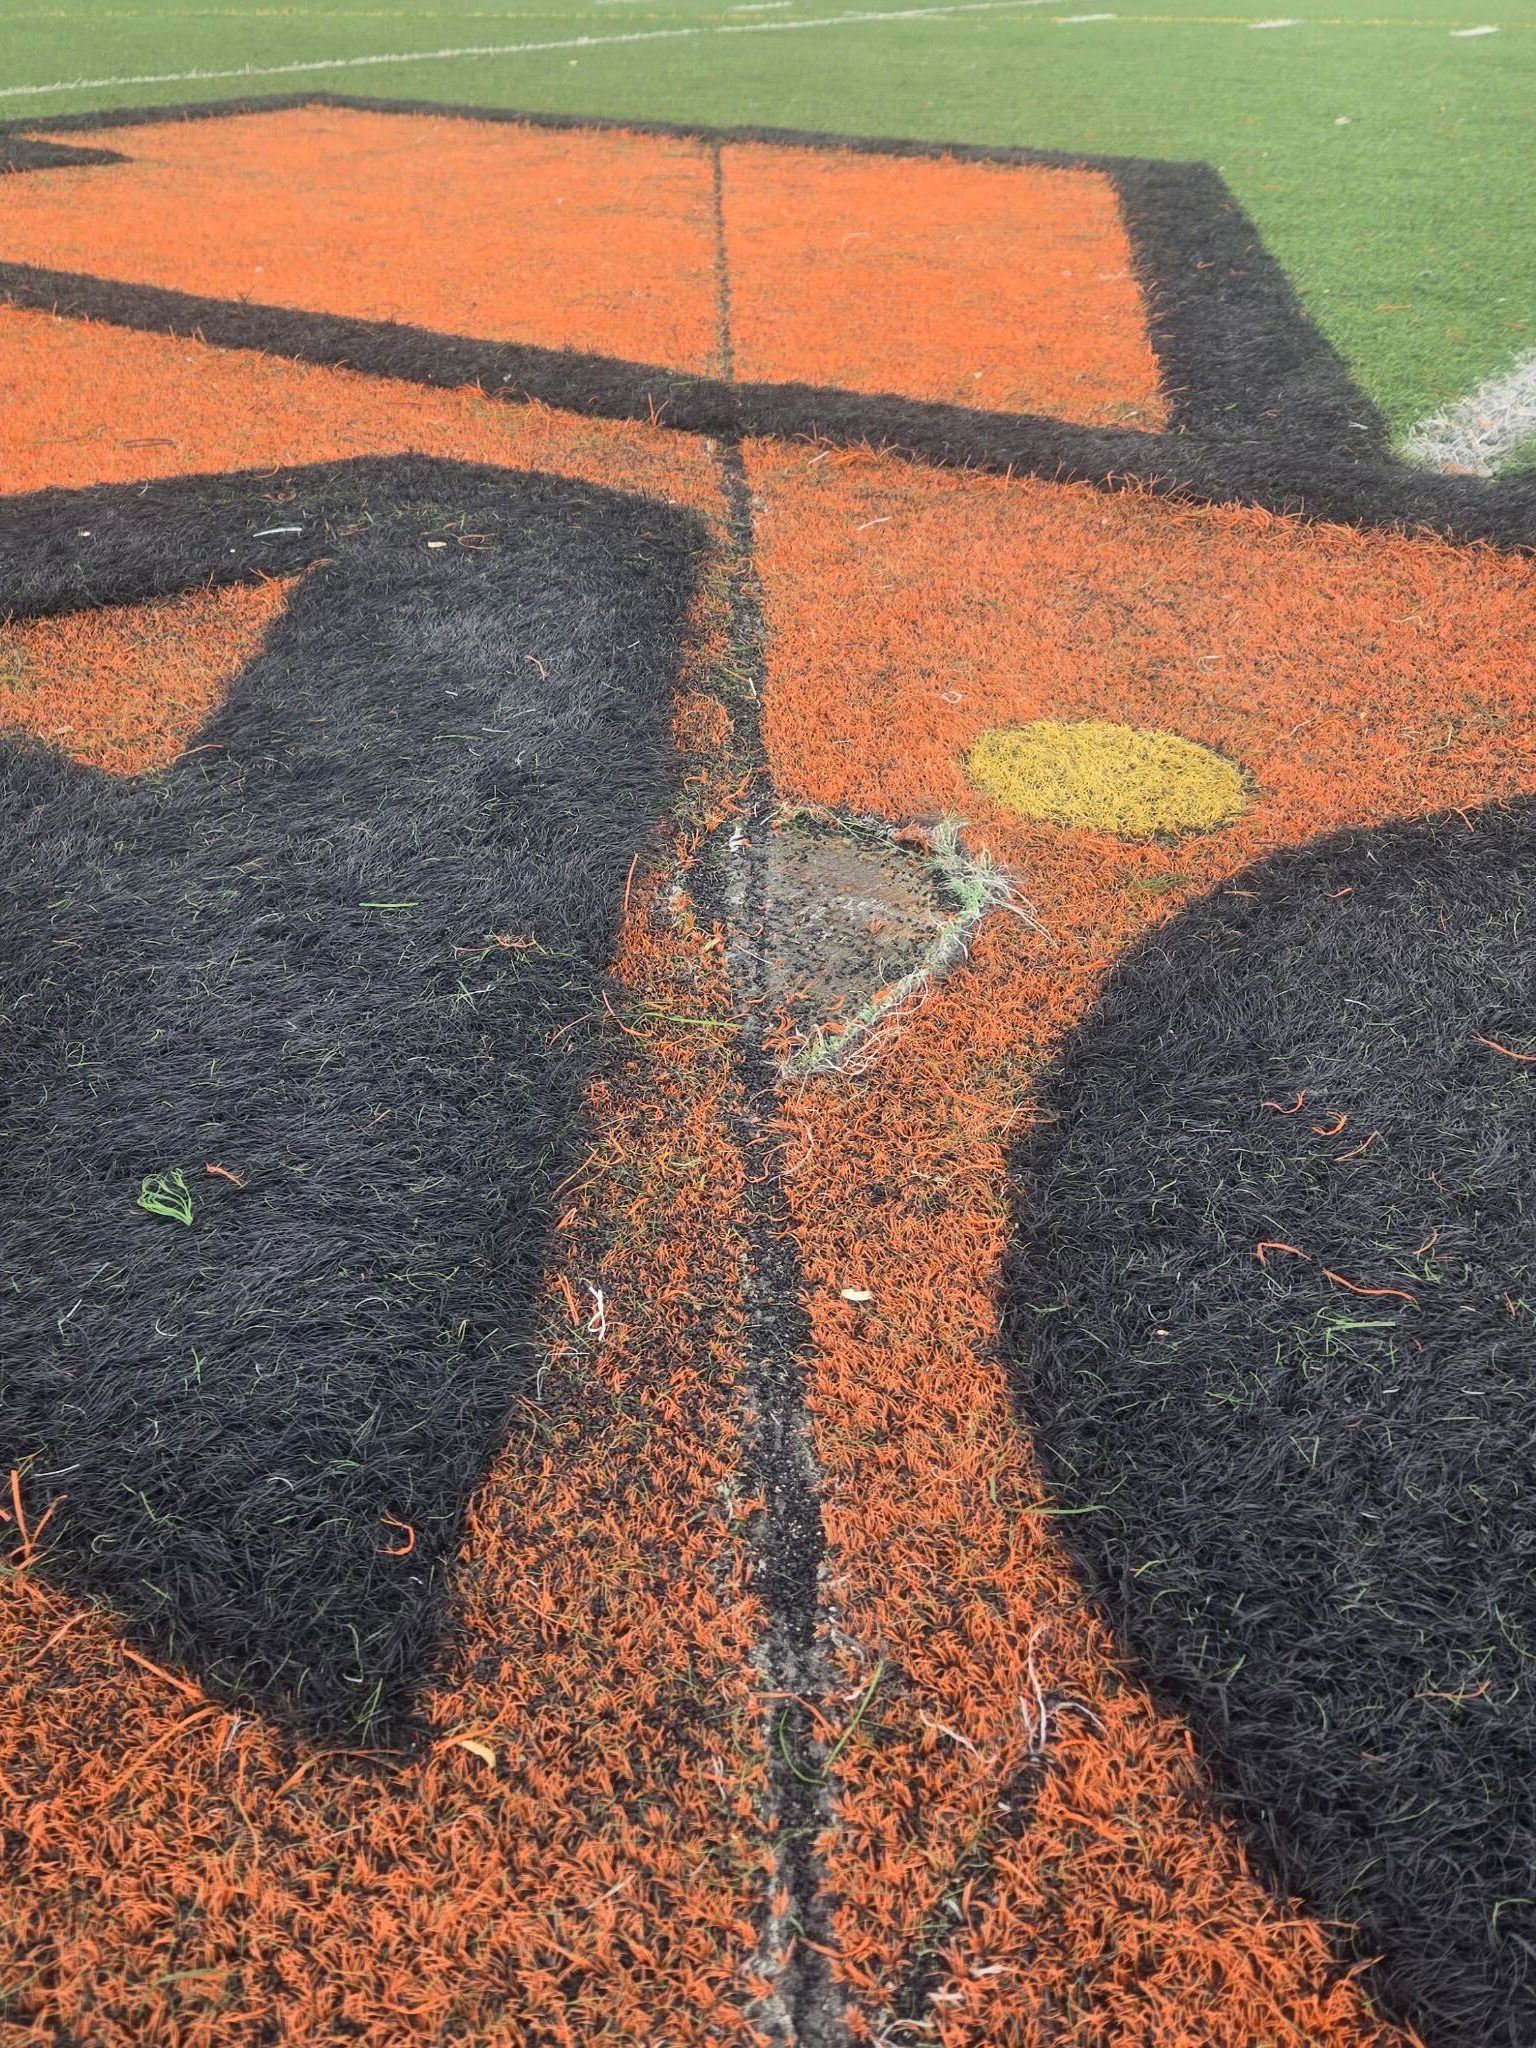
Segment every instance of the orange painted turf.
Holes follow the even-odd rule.
[[[1533,566],[1486,552],[1091,491],[933,471],[876,455],[761,444],[748,450],[768,651],[765,732],[780,795],[902,820],[952,811],[1021,878],[1051,937],[995,917],[960,970],[899,1024],[863,1080],[816,1083],[785,1097],[783,1165],[813,1324],[808,1393],[822,1482],[840,1719],[880,1674],[836,1767],[823,1856],[854,2030],[968,2048],[1403,2048],[1409,2037],[1377,2026],[1312,1921],[1264,1892],[1211,1804],[1187,1735],[1128,1675],[1075,1581],[996,1357],[996,1279],[1009,1209],[1004,1155],[1026,1120],[1033,1080],[1127,943],[1257,854],[1333,827],[1536,787]],[[471,1514],[424,1757],[377,1761],[305,1751],[132,1655],[108,1618],[53,1593],[19,1527],[0,1523],[18,1571],[0,1577],[0,1796],[16,1848],[0,1871],[0,1955],[23,2042],[225,2044],[748,2042],[760,1909],[772,1876],[758,1611],[747,1587],[754,1502],[743,1477],[742,1163],[729,1135],[731,999],[718,940],[686,898],[698,837],[728,813],[742,773],[717,679],[728,668],[719,564],[705,591],[677,731],[697,762],[666,844],[638,871],[616,965],[616,1064],[588,1093],[589,1135],[546,1293],[547,1372]],[[689,438],[25,313],[0,311],[0,487],[9,492],[402,451],[556,472],[721,514],[715,458]],[[1249,774],[1251,810],[1210,837],[1141,845],[1021,821],[968,787],[963,758],[979,732],[1044,716],[1160,725],[1231,755]],[[211,691],[278,600],[260,586],[6,631],[84,759],[151,767],[188,733],[132,663],[145,612],[196,647]],[[776,278],[822,260],[792,206],[764,208],[758,252],[732,266],[770,280],[760,313],[738,313],[737,371],[750,376]],[[832,325],[832,352],[859,349],[874,388],[952,370],[938,343]],[[824,203],[842,242],[890,200],[837,158]],[[1091,191],[1063,199],[1057,239],[1120,232]],[[1076,389],[1117,404],[1141,373],[1132,348]],[[239,122],[149,130],[204,150]],[[742,148],[726,152],[728,233],[748,233],[733,192]],[[116,174],[28,173],[15,187],[50,186]],[[983,295],[968,341],[1001,316]],[[791,361],[798,310],[774,330]],[[602,1288],[607,1337],[585,1327]]]
[[[203,295],[413,325],[450,333],[590,351],[718,374],[712,151],[703,143],[622,133],[573,132],[341,109],[305,109],[211,121],[178,121],[78,137],[129,156],[124,165],[33,173],[11,181],[0,227],[0,258]],[[737,376],[822,383],[984,408],[1053,413],[1079,422],[1161,427],[1167,417],[1114,190],[1099,173],[916,160],[897,164],[851,153],[738,146],[723,151],[724,214]]]
[[[1101,173],[746,146],[723,150],[723,202],[735,375],[744,379],[793,380],[988,409],[1049,414],[1083,423],[1159,428],[1167,422],[1139,289],[1114,190]]]
[[[557,474],[652,496],[707,513],[718,512],[721,498],[714,466],[702,443],[647,426],[582,418],[536,406],[510,406],[474,392],[429,391],[407,383],[300,364],[0,306],[0,491],[12,493],[241,469],[261,470],[413,451],[444,459]]]
[[[716,335],[711,162],[700,145],[652,137],[595,134],[340,109],[304,109],[207,121],[177,121],[77,138],[128,155],[123,165],[28,174],[9,181],[0,237],[3,258],[222,298],[414,325],[469,336],[623,355],[695,371],[712,369]]]
[[[276,580],[254,586],[193,592],[136,606],[113,607],[0,626],[0,732],[25,732],[95,768],[122,775],[154,771],[177,759],[242,667],[258,653],[266,629],[282,611],[286,586]]]

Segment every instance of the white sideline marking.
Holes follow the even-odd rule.
[[[1069,25],[1114,20],[1118,17],[1112,13],[1092,13],[1070,16],[1056,17],[1057,21],[1064,25]]]
[[[1462,39],[1488,36],[1499,32],[1497,25],[1481,25],[1449,32],[1452,37]]]
[[[296,61],[279,64],[86,78],[0,87],[0,99],[117,87],[288,76],[375,67],[594,48],[715,35],[740,35],[935,18],[1059,4],[1059,0],[955,0],[951,3],[891,10],[846,12],[838,15],[790,20],[705,24],[613,34],[583,35],[556,40],[467,46]]]
[[[1255,31],[1284,29],[1302,25],[1300,18],[1276,18],[1249,23],[1249,28]]]
[[[1536,355],[1536,351],[1520,359],[1509,371],[1490,379],[1466,398],[1423,419],[1408,432],[1401,445],[1403,456],[1419,465],[1446,473],[1491,477],[1514,450],[1536,433]]]

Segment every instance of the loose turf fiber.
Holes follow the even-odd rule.
[[[1536,1047],[1528,921],[1536,812],[1528,802],[1346,833],[1254,868],[1198,903],[1124,959],[1042,1091],[1046,1122],[1015,1159],[1021,1206],[1008,1303],[1017,1396],[1042,1448],[1073,1550],[1156,1689],[1189,1718],[1261,1862],[1381,1964],[1387,1995],[1439,2044],[1507,2048],[1536,2039],[1536,1919],[1528,1879],[1536,1847],[1536,1603],[1533,1599],[1531,1345],[1536,1308]]]
[[[3,1225],[8,1358],[0,1420],[4,1441],[60,1505],[47,1568],[72,1589],[108,1598],[154,1652],[193,1666],[208,1685],[287,1711],[310,1732],[376,1739],[396,1725],[438,1631],[442,1577],[467,1502],[529,1377],[527,1301],[544,1267],[552,1190],[570,1165],[588,1041],[630,867],[670,800],[668,721],[697,534],[686,515],[569,482],[408,459],[281,476],[236,477],[10,500],[0,532],[7,587],[33,612],[181,584],[193,566],[277,545],[282,566],[315,562],[197,742],[162,778],[114,779],[22,740],[0,752],[0,1003],[6,1022]]]

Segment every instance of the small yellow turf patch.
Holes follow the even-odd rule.
[[[1210,830],[1243,811],[1246,799],[1241,773],[1231,761],[1206,747],[1155,728],[1137,729],[1113,723],[1040,720],[1023,726],[996,728],[982,734],[971,747],[967,764],[972,780],[1000,803],[1029,819],[1111,832],[1128,839],[1162,832]]]

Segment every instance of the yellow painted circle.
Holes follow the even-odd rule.
[[[973,781],[1002,805],[1031,820],[1106,831],[1129,839],[1162,833],[1210,830],[1243,811],[1247,797],[1239,769],[1229,760],[1207,747],[1155,728],[1137,729],[1113,723],[1040,720],[1023,726],[996,728],[982,734],[971,748],[966,765]]]

